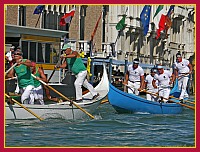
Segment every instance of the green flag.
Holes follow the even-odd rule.
[[[155,17],[155,16],[159,14],[160,11],[161,13],[161,9],[162,10],[164,6],[163,5],[159,5],[154,15],[153,20]]]
[[[116,28],[117,30],[121,30],[125,28],[126,27],[125,20],[126,16],[124,15],[122,19],[117,23]]]

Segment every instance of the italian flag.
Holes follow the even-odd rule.
[[[72,18],[73,17],[75,13],[75,9],[72,9],[71,11],[67,13],[61,18],[60,22],[60,26],[64,26],[67,24],[65,23],[70,23]]]
[[[160,32],[164,30],[165,28],[166,14],[166,7],[162,5],[159,5],[155,13],[153,18],[155,26],[156,26],[157,32],[157,36],[156,38],[157,40],[160,36]]]

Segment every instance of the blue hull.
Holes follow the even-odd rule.
[[[111,84],[110,83],[109,94],[108,92],[108,97],[110,104],[114,107],[116,111],[120,113],[129,112],[133,113],[138,112],[154,114],[178,114],[182,112],[182,106],[178,104],[174,103],[162,103],[150,101],[140,97],[133,94],[129,94],[122,91],[116,88]]]

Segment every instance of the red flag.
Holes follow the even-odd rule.
[[[67,13],[61,18],[60,22],[60,26],[63,26],[67,24],[65,23],[70,23],[72,18],[74,15],[75,14],[75,10],[73,9],[68,13]]]
[[[168,29],[172,26],[172,22],[170,18],[167,16],[166,17],[166,23],[165,27],[166,25],[165,29],[166,39],[168,37],[167,33]]]
[[[160,32],[164,30],[165,28],[166,16],[162,14],[161,18],[159,22],[159,29],[157,29],[157,34],[156,38],[157,40],[160,36]]]
[[[91,36],[91,42],[93,39],[95,34],[98,27],[98,25],[102,15],[102,13],[101,13],[98,20],[96,24],[93,32]]]

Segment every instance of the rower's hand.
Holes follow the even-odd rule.
[[[192,74],[192,71],[189,71],[189,74]]]
[[[173,81],[171,81],[170,80],[169,85],[173,84]]]
[[[156,89],[159,87],[156,86],[152,86]]]
[[[147,91],[143,88],[138,88],[138,91],[140,92],[144,92]]]
[[[34,78],[39,81],[41,79],[38,77]]]
[[[58,65],[56,65],[55,64],[54,69],[60,68],[60,66]]]
[[[19,63],[17,64],[19,65],[24,63],[21,59],[15,62]]]
[[[66,54],[62,54],[60,57],[61,59],[66,58]]]
[[[123,82],[122,84],[126,86],[128,85],[128,82]]]

